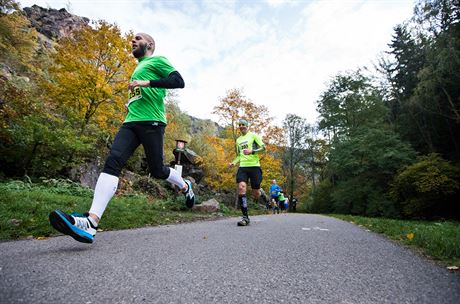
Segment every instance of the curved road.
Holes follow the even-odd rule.
[[[94,245],[80,244],[66,235],[42,240],[13,241],[0,243],[0,303],[233,303],[438,303],[460,303],[460,275],[450,272],[378,235],[346,222],[319,215],[283,214],[252,217],[251,227],[236,227],[236,218],[212,221],[98,233]]]

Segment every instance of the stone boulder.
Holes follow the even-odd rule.
[[[217,200],[213,199],[211,199],[209,200],[204,202],[200,204],[194,206],[192,209],[193,210],[201,212],[210,213],[218,212],[220,209],[220,204]]]
[[[143,192],[152,197],[157,198],[161,198],[163,199],[168,197],[168,192],[165,187],[162,186],[159,181],[154,179],[147,176],[137,176],[139,177],[135,179],[132,184],[134,190]]]
[[[94,189],[98,178],[102,170],[104,163],[104,159],[98,157],[93,160],[89,162],[80,165],[71,169],[69,173],[70,177],[73,181],[78,181],[82,185],[92,189]]]

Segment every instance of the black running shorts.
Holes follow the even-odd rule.
[[[236,181],[237,183],[244,182],[248,183],[248,180],[250,180],[251,188],[254,189],[260,189],[260,185],[262,181],[262,171],[260,167],[239,167],[236,177]]]

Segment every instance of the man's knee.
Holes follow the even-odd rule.
[[[240,195],[245,194],[246,194],[246,192],[247,186],[245,182],[240,182],[238,185],[238,191]]]
[[[122,158],[117,156],[112,153],[110,153],[106,160],[103,170],[103,172],[118,177],[120,174],[124,164]]]

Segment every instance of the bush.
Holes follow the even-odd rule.
[[[399,216],[399,214],[394,203],[379,183],[375,180],[362,176],[358,176],[347,180],[339,182],[337,186],[334,190],[331,195],[333,198],[334,213],[348,214],[372,216],[375,217],[381,216],[394,218]]]
[[[460,180],[460,168],[443,159],[440,155],[433,153],[426,156],[419,157],[416,163],[406,167],[395,177],[390,190],[391,197],[398,202],[401,213],[406,217],[411,218],[431,218],[435,217],[456,218],[460,218],[459,198]]]
[[[307,205],[307,211],[314,213],[331,213],[333,210],[333,201],[331,195],[332,190],[333,186],[329,180],[325,180],[320,183],[312,193],[311,197],[311,201]]]

